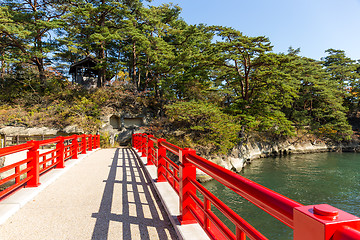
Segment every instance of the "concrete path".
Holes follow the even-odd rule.
[[[123,148],[99,150],[83,160],[73,167],[23,207],[0,227],[0,240],[29,239],[40,240],[100,239],[177,239],[176,234],[151,183],[147,178],[131,150]]]

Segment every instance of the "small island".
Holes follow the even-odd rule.
[[[345,50],[327,49],[321,61],[302,56],[300,49],[290,47],[286,53],[276,53],[269,38],[265,36],[248,36],[246,32],[226,26],[191,25],[180,17],[181,7],[167,3],[159,6],[144,5],[141,1],[124,2],[114,8],[108,0],[98,4],[89,4],[80,1],[75,6],[69,2],[59,3],[45,2],[34,9],[27,3],[20,4],[10,1],[0,7],[1,24],[0,33],[0,128],[18,127],[23,128],[33,128],[46,127],[61,134],[102,133],[102,145],[128,144],[132,133],[145,132],[166,138],[172,143],[193,148],[206,157],[220,159],[225,157],[239,158],[241,154],[244,162],[251,158],[244,153],[244,149],[255,149],[255,156],[281,155],[296,152],[296,146],[311,144],[315,149],[352,149],[356,151],[358,144],[359,91],[360,62],[346,56]],[[232,164],[229,168],[239,169],[241,164]]]

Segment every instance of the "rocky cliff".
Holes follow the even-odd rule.
[[[299,154],[325,152],[360,152],[360,146],[358,141],[354,141],[346,143],[338,143],[340,144],[329,143],[316,139],[290,139],[279,141],[263,141],[256,139],[252,139],[250,138],[240,145],[235,147],[228,156],[205,157],[208,159],[227,169],[237,172],[239,172],[254,159],[281,156],[291,154]],[[199,171],[197,173],[197,179],[201,182],[212,180],[209,176]]]

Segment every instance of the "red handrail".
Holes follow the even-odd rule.
[[[22,144],[13,146],[6,147],[4,148],[0,148],[0,157],[1,157],[15,153],[30,149],[32,146],[32,144],[30,143],[26,143]]]
[[[336,231],[332,240],[359,240],[360,238],[360,231],[350,227],[347,227],[345,226]]]
[[[27,151],[27,155],[26,159],[0,168],[0,174],[9,173],[4,178],[0,180],[0,186],[2,189],[0,192],[0,201],[25,185],[28,187],[36,187],[40,185],[39,177],[54,168],[61,168],[65,167],[64,162],[71,158],[76,159],[80,153],[86,152],[86,147],[90,151],[96,148],[100,147],[100,135],[71,135],[73,136],[62,137],[58,137],[51,139],[39,141],[30,141],[24,144],[2,148],[0,148],[0,157],[20,152]],[[56,148],[39,154],[39,146],[53,145],[51,144],[56,144]],[[80,144],[78,141],[80,138]]]
[[[157,182],[168,181],[179,195],[180,211],[179,222],[183,224],[198,222],[211,239],[238,239],[245,240],[247,236],[251,239],[267,239],[264,236],[196,181],[196,169],[201,170],[227,187],[290,227],[294,229],[294,240],[351,240],[360,239],[360,218],[347,213],[325,204],[305,206],[297,202],[271,190],[209,161],[197,155],[194,150],[179,147],[168,142],[164,139],[158,139],[151,135],[143,134],[133,134],[132,145],[142,156],[150,158],[157,163]],[[215,215],[209,206],[214,206],[233,222],[236,228],[236,233],[231,232],[225,224]],[[180,166],[178,166],[166,156],[167,150],[179,157]],[[203,196],[203,201],[197,196],[196,191]]]
[[[178,156],[179,156],[180,152],[182,149],[179,147],[170,143],[166,142],[161,142],[160,145],[165,147],[168,150]]]
[[[56,137],[56,138],[44,140],[38,141],[39,142],[39,146],[44,146],[57,143],[60,141],[60,138]]]
[[[221,168],[217,165],[201,157],[190,153],[187,160],[193,164],[201,170],[232,190],[267,212],[293,229],[293,208],[302,206],[303,205],[269,189],[224,168]]]
[[[199,183],[200,182],[195,181],[191,181],[192,184],[196,186],[197,190],[203,195],[206,200],[210,202],[216,207],[228,218],[234,223],[236,227],[241,229],[248,236],[253,239],[266,239],[266,237],[264,236],[252,226],[239,216],[231,209],[221,201],[213,194]],[[202,204],[202,202],[199,206],[200,199],[196,196],[192,196],[192,198],[196,199],[197,204],[198,206],[204,208],[203,212],[205,212],[204,216],[212,216],[210,217],[214,219],[213,220],[218,217],[212,215],[211,209],[206,209],[206,204]],[[207,219],[203,219],[203,224],[205,224],[206,220]]]

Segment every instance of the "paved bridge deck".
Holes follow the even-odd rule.
[[[119,148],[117,149],[105,149],[96,151],[90,156],[82,160],[40,193],[6,221],[0,228],[0,240],[31,239],[144,239],[177,239],[177,236],[165,211],[150,181],[145,174],[134,154],[130,149]]]

